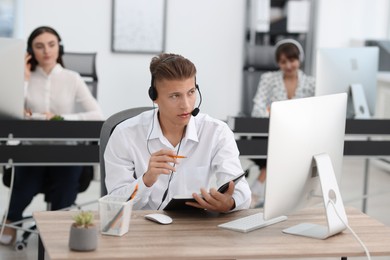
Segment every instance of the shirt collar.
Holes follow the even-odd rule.
[[[196,142],[199,142],[197,131],[197,129],[196,125],[197,121],[195,117],[191,116],[190,120],[187,126],[186,132],[186,136],[185,137],[190,140],[192,140]]]
[[[46,74],[46,73],[41,66],[38,65],[36,68],[36,71],[42,75],[46,77],[60,73],[63,69],[63,68],[58,62],[53,68],[51,72],[48,74]]]
[[[163,137],[163,135],[161,127],[159,123],[158,116],[158,110],[156,107],[152,121],[153,120],[149,127],[148,133],[150,133],[150,137],[148,138],[149,140]],[[186,133],[183,139],[184,140],[191,140],[195,142],[199,142],[198,135],[197,136],[196,120],[192,115],[186,129]]]
[[[154,114],[153,115],[152,121],[149,127],[148,131],[149,135],[150,135],[148,139],[155,139],[163,136],[160,124],[159,125],[158,114],[158,109],[157,108],[153,109],[154,110],[150,112]]]
[[[298,79],[302,78],[303,74],[303,71],[300,69],[298,69],[297,73],[298,75]],[[277,70],[279,71],[276,71],[279,77],[283,79],[283,71],[281,70]]]

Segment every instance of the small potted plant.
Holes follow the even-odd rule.
[[[95,250],[97,246],[97,242],[98,234],[97,227],[94,223],[94,216],[92,212],[86,212],[82,211],[73,217],[74,223],[73,222],[70,229],[69,244],[69,249],[77,251],[91,251]]]

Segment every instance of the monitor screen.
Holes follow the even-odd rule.
[[[272,103],[270,116],[267,159],[267,172],[264,211],[264,219],[268,220],[283,215],[287,215],[292,212],[310,205],[317,204],[322,201],[327,203],[328,197],[336,197],[335,204],[343,202],[338,191],[337,182],[340,178],[342,167],[346,114],[347,93],[328,95],[275,102]],[[318,155],[328,155],[333,168],[334,174],[322,166],[322,162],[318,160]],[[338,211],[342,217],[344,207]],[[327,227],[324,232],[328,231]]]
[[[316,83],[315,96],[346,92],[349,93],[352,85],[357,85],[362,87],[360,93],[353,96],[349,95],[348,100],[348,118],[354,117],[357,118],[359,114],[365,114],[360,118],[367,118],[375,115],[378,64],[378,59],[379,51],[377,47],[357,47],[353,48],[326,48],[317,50],[316,71]]]
[[[24,58],[26,50],[24,40],[7,38],[0,38],[0,119],[22,119],[24,116]]]

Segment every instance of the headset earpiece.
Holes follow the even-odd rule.
[[[148,94],[151,100],[154,101],[157,99],[157,89],[155,87],[154,82],[154,78],[152,75],[151,82],[150,86],[148,90]]]
[[[61,57],[64,53],[64,47],[60,42],[59,44],[59,54]]]
[[[153,85],[151,87],[150,85],[148,92],[149,96],[153,102],[154,101],[157,99],[157,93],[156,89]]]
[[[33,51],[31,47],[28,47],[27,50],[28,54],[32,55],[33,57]]]

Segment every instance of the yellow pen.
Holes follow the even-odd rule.
[[[128,200],[128,201],[133,199],[135,196],[138,190],[138,183],[137,183],[133,192]]]
[[[186,156],[176,155],[169,155],[169,157],[174,158],[188,158]]]

